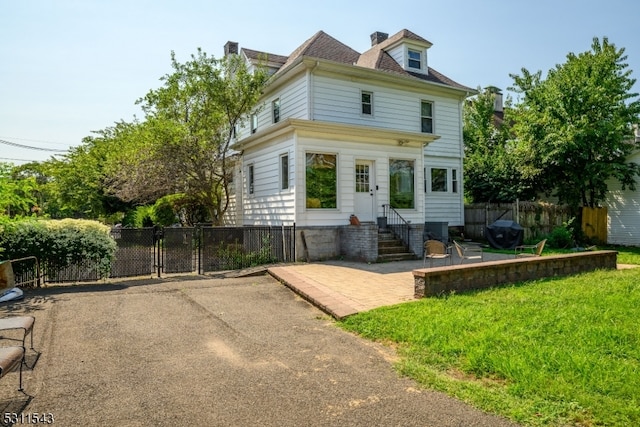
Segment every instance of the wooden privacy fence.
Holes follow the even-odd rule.
[[[571,217],[568,206],[537,202],[520,202],[516,203],[484,203],[465,205],[465,238],[480,240],[485,240],[485,228],[498,220],[513,220],[524,228],[524,240],[533,239],[548,234],[555,228],[568,221]],[[605,215],[605,233],[606,231],[606,213]]]
[[[581,226],[583,231],[587,237],[594,241],[606,243],[608,238],[607,231],[607,224],[608,212],[606,207],[592,208],[586,207],[582,209],[582,221]]]

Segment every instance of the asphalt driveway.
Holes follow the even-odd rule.
[[[52,288],[28,292],[24,301],[0,306],[0,316],[31,314],[35,316],[35,346],[41,353],[33,370],[26,370],[24,380],[26,395],[17,391],[17,372],[0,379],[0,405],[2,413],[23,411],[24,415],[53,414],[55,425],[66,426],[490,426],[507,426],[511,424],[499,418],[484,414],[442,394],[420,389],[412,380],[399,377],[392,367],[393,351],[340,330],[330,318],[269,276],[233,279],[189,278],[139,281],[114,284]],[[32,353],[28,361],[37,361]]]

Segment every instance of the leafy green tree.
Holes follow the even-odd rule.
[[[84,138],[83,143],[71,149],[69,153],[58,159],[52,159],[44,164],[45,173],[48,175],[46,212],[54,218],[63,218],[67,217],[78,218],[100,219],[111,213],[127,209],[129,206],[105,191],[105,169],[108,155],[111,148],[104,136],[106,132],[102,131],[93,136]]]
[[[36,194],[38,185],[34,177],[15,177],[13,172],[14,166],[9,163],[0,162],[0,215],[4,215],[8,217],[25,216],[29,216],[37,205],[37,199]]]
[[[138,101],[146,115],[145,122],[133,125],[115,138],[120,141],[120,151],[112,153],[109,184],[110,191],[124,200],[139,203],[152,203],[161,196],[182,192],[206,208],[211,221],[215,224],[222,224],[224,214],[229,206],[229,187],[231,176],[230,145],[236,128],[244,123],[249,112],[256,106],[268,77],[265,70],[259,69],[251,71],[241,56],[231,55],[218,60],[200,50],[185,63],[179,63],[172,51],[171,60],[173,72],[161,78],[164,84],[161,88],[151,91],[143,98]],[[130,144],[121,144],[126,139]]]
[[[516,161],[516,142],[510,138],[510,107],[504,109],[504,117],[495,111],[496,88],[488,88],[484,90],[478,90],[478,95],[470,100],[465,106],[463,120],[463,131],[465,155],[464,170],[464,188],[467,199],[472,202],[511,202],[517,199],[527,200],[535,196],[534,183],[522,175]]]
[[[523,176],[539,183],[538,190],[552,192],[563,202],[574,208],[581,206],[596,207],[605,197],[607,190],[606,180],[615,178],[624,186],[634,189],[634,178],[640,171],[638,164],[627,163],[627,156],[638,148],[634,141],[631,124],[637,122],[640,111],[640,101],[637,93],[630,92],[635,82],[625,61],[624,49],[618,49],[604,37],[601,41],[595,37],[590,50],[578,55],[569,52],[566,62],[549,71],[546,79],[542,79],[541,72],[532,73],[522,68],[522,75],[511,75],[514,80],[513,90],[523,95],[523,101],[516,106],[513,131],[519,143],[517,152]]]

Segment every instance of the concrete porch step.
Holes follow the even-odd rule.
[[[405,261],[406,260],[416,260],[419,258],[415,254],[411,253],[403,252],[404,253],[384,254],[379,254],[377,262]]]

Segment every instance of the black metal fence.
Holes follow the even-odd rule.
[[[106,276],[113,278],[158,275],[173,273],[193,273],[204,274],[210,272],[241,269],[271,263],[295,261],[295,225],[290,226],[280,226],[210,227],[206,226],[166,228],[115,228],[110,232],[117,244],[115,258],[111,264],[109,272],[105,275],[96,262],[88,261],[63,267],[59,267],[45,262],[38,264],[37,260],[13,260],[12,264],[24,283],[56,283],[100,280]]]

